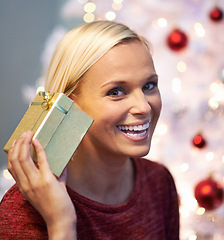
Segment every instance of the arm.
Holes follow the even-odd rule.
[[[54,176],[50,169],[44,149],[40,142],[37,139],[32,142],[32,132],[25,133],[15,142],[13,144],[8,154],[8,168],[16,182],[23,196],[27,198],[29,201],[37,210],[41,214],[47,225],[49,239],[62,239],[71,240],[77,239],[76,234],[76,221],[77,223],[75,209],[68,194],[65,186],[66,172],[62,174],[62,177],[58,179]],[[37,153],[38,163],[38,167],[36,167],[30,155],[30,147],[31,143],[33,144]]]

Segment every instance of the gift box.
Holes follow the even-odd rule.
[[[93,121],[93,119],[76,106],[71,99],[62,93],[59,93],[39,92],[31,104],[10,138],[6,144],[3,151],[8,152],[14,140],[18,139],[22,133],[30,130],[34,133],[33,139],[37,138],[42,144],[45,149],[52,172],[58,177],[66,166],[75,151],[91,125]],[[34,148],[31,146],[32,157],[35,162],[36,159]]]

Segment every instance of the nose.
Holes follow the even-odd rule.
[[[149,100],[149,96],[145,95],[144,92],[140,91],[135,91],[137,92],[133,93],[131,101],[131,110],[130,112],[134,115],[140,115],[145,116],[149,114],[150,114],[151,110],[151,106]]]

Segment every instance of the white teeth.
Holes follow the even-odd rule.
[[[125,130],[134,131],[132,130],[137,131],[142,131],[147,129],[148,127],[149,129],[149,122],[143,125],[129,126],[119,126],[117,127],[121,130]]]
[[[135,133],[137,132],[131,133],[127,133],[127,135],[136,137],[140,137],[145,135],[146,134],[146,130],[145,130],[141,133]]]

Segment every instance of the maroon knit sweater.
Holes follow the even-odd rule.
[[[86,198],[80,195],[68,187],[68,192],[75,206],[78,220],[77,227],[78,239],[83,240],[139,240],[179,240],[179,221],[178,200],[174,182],[172,177],[167,169],[160,164],[143,159],[133,159],[136,173],[135,186],[131,196],[125,203],[118,205],[107,205],[96,202]],[[20,193],[17,186],[15,185],[5,194],[0,206],[0,240],[33,239],[48,239],[46,225],[43,219],[39,214]]]

